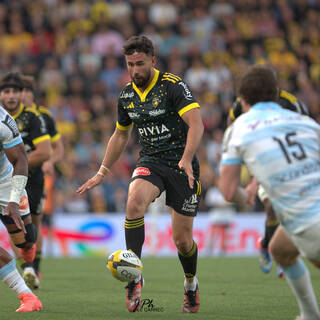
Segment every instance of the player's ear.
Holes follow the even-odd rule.
[[[250,109],[251,105],[249,105],[243,97],[240,97],[240,101],[242,109],[242,112],[246,112]]]
[[[153,56],[152,59],[152,66],[155,67],[156,63],[156,56]]]

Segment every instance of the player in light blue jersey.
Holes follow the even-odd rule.
[[[27,195],[25,189],[27,179],[28,169],[27,158],[22,139],[15,121],[0,105],[0,218],[4,223],[9,233],[12,240],[22,251],[28,255],[33,244],[30,238],[30,226],[24,223],[29,218],[29,224],[31,221]],[[38,311],[43,307],[40,301],[26,285],[16,268],[16,260],[12,258],[7,251],[0,247],[0,279],[16,292],[21,302],[20,307],[15,311],[19,312]]]
[[[240,77],[238,85],[238,93],[245,113],[239,117],[225,134],[223,154],[221,164],[220,188],[226,200],[231,202],[246,203],[252,202],[254,193],[239,187],[240,166],[243,162],[257,180],[264,188],[281,224],[274,235],[269,245],[271,253],[276,262],[282,266],[287,280],[297,299],[301,315],[296,319],[307,320],[320,320],[320,313],[313,290],[309,273],[304,263],[299,257],[300,253],[307,258],[318,267],[320,266],[320,126],[310,118],[282,108],[277,103],[277,81],[271,70],[262,66],[253,66]]]

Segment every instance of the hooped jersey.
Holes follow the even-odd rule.
[[[309,111],[308,110],[304,104],[298,101],[298,100],[295,96],[288,92],[284,90],[280,90],[279,98],[277,102],[280,106],[286,109],[297,112],[304,115],[309,115]],[[233,121],[242,114],[242,109],[241,105],[240,100],[238,97],[235,102],[233,104],[229,111],[229,115],[230,117]]]
[[[13,168],[12,164],[11,164],[6,155],[4,149],[8,149],[13,147],[23,142],[16,123],[6,110],[0,105],[0,182],[7,179],[12,176]]]
[[[223,153],[221,164],[225,165],[240,164],[244,163],[265,190],[280,221],[289,232],[297,233],[302,231],[320,219],[320,126],[312,119],[282,108],[279,104],[272,102],[260,102],[251,107],[249,111],[241,115],[227,130],[224,137]]]
[[[170,73],[164,73],[154,69],[155,73],[151,82],[144,92],[140,92],[136,85],[132,82],[125,87],[120,94],[118,102],[118,115],[117,128],[121,130],[128,130],[133,123],[138,130],[139,138],[139,142],[142,147],[138,164],[146,162],[155,163],[160,163],[180,171],[178,164],[183,154],[186,142],[188,127],[181,117],[186,112],[192,109],[200,107],[194,98],[186,83],[179,77]],[[195,175],[199,174],[199,165],[195,156],[192,163]]]
[[[23,140],[26,152],[29,153],[35,149],[36,144],[46,140],[51,139],[47,131],[44,120],[41,116],[39,112],[33,109],[34,108],[27,107],[21,104],[17,113],[13,117],[15,120]],[[37,184],[43,180],[43,173],[40,165],[34,168],[29,167],[28,180],[28,184],[33,182]]]

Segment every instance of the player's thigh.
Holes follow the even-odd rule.
[[[320,266],[320,221],[315,223],[311,226],[305,230],[297,234],[289,235],[292,240],[295,244],[301,254],[312,261],[316,266]]]
[[[282,226],[279,226],[276,231],[270,242],[269,247],[271,253],[275,260],[282,265],[287,265],[291,264],[294,259],[299,255],[299,251],[294,243],[290,238]]]
[[[127,218],[131,219],[135,219],[143,216],[151,202],[155,200],[160,194],[160,190],[156,185],[149,181],[142,178],[137,178],[130,183],[128,192],[127,209]]]

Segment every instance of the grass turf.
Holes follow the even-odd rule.
[[[0,319],[67,320],[129,319],[165,319],[169,320],[182,319],[205,319],[228,320],[267,320],[271,319],[284,320],[293,320],[298,313],[298,308],[294,297],[285,280],[277,279],[275,267],[269,275],[264,274],[258,269],[258,258],[199,258],[198,272],[201,306],[198,314],[187,315],[181,314],[181,305],[183,298],[183,278],[180,265],[177,258],[143,258],[146,285],[143,291],[143,298],[151,299],[156,311],[150,312],[143,311],[139,313],[129,314],[125,306],[125,284],[114,279],[105,267],[105,260],[101,258],[65,259],[43,259],[42,266],[43,279],[41,283],[41,289],[35,292],[42,300],[44,307],[41,312],[19,313],[14,312],[19,303],[13,291],[9,289],[4,285],[0,285]],[[320,272],[308,264],[318,300],[320,299]]]

